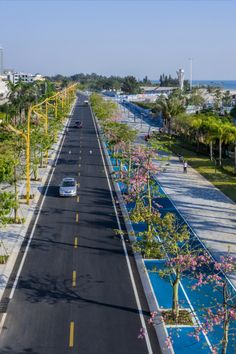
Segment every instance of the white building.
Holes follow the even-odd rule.
[[[34,74],[36,75],[26,73],[18,72],[9,72],[7,75],[7,79],[13,83],[13,84],[17,84],[20,81],[24,83],[31,83],[35,81],[43,81],[45,80],[41,74]]]

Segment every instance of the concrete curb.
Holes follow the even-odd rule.
[[[56,160],[58,153],[60,147],[63,141],[64,132],[70,120],[71,113],[75,105],[76,101],[72,104],[71,110],[68,116],[65,120],[63,124],[64,126],[62,130],[58,135],[58,141],[54,144],[49,152],[50,159],[49,159],[47,167],[42,169],[40,172],[40,177],[43,179],[39,182],[32,183],[32,190],[34,190],[34,198],[29,206],[25,207],[26,211],[26,220],[24,224],[20,225],[9,225],[8,229],[12,230],[1,230],[0,234],[6,234],[6,239],[8,236],[15,238],[15,240],[11,248],[5,246],[9,252],[9,257],[7,263],[3,265],[0,265],[0,302],[2,298],[9,279],[11,275],[13,269],[22,245],[28,230],[28,228],[34,215],[37,210],[38,204],[41,195],[41,190],[44,186],[51,172]],[[20,187],[20,193],[24,190],[25,186],[24,182]]]
[[[157,319],[161,316],[160,308],[156,298],[149,278],[145,266],[144,261],[140,253],[134,252],[134,256],[137,267],[141,280],[148,304],[150,312],[157,312]],[[130,242],[133,243],[136,239],[133,227],[121,193],[120,188],[117,182],[112,178],[114,187],[120,206],[121,210],[125,223],[126,228],[129,238]],[[167,330],[164,324],[162,322],[159,324],[154,324],[155,331],[158,338],[161,350],[163,354],[174,354],[173,348],[167,348],[166,341],[168,334]],[[93,115],[97,125],[100,140],[102,144],[103,152],[104,153],[109,170],[111,176],[113,176],[113,167],[105,144],[103,138],[102,130],[96,117],[91,109]]]

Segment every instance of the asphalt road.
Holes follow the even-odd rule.
[[[81,105],[83,98],[79,96],[70,124],[69,131],[65,139],[34,233],[33,238],[13,298],[8,305],[6,318],[0,338],[0,354],[21,354],[25,353],[44,354],[64,354],[68,353],[91,354],[148,354],[146,341],[137,338],[141,325],[140,318],[121,241],[114,235],[114,229],[118,228],[110,193],[89,107]],[[62,198],[58,197],[58,185],[64,176],[76,177],[78,184],[78,197]],[[149,312],[134,261],[127,243],[130,260],[144,315],[147,321]],[[149,328],[148,331],[153,353],[159,353],[159,346],[153,328]],[[74,122],[79,119],[83,122],[83,129],[74,128]]]

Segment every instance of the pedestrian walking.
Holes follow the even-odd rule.
[[[184,161],[183,164],[183,172],[186,173],[187,173],[187,169],[188,165],[187,161]]]

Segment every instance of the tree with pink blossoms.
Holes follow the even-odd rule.
[[[155,154],[154,150],[141,146],[137,146],[137,149],[132,157],[132,170],[130,180],[130,187],[129,185],[127,200],[134,202],[134,206],[130,213],[131,220],[135,223],[145,223],[146,227],[145,230],[139,233],[140,240],[137,241],[135,245],[135,249],[141,252],[146,258],[155,257],[157,254],[157,250],[155,241],[157,234],[154,226],[160,221],[160,216],[153,199],[159,194],[157,185],[151,175],[157,173],[157,168],[153,165],[152,160]]]
[[[162,257],[166,259],[164,270],[158,272],[162,277],[169,276],[171,287],[172,285],[172,307],[171,314],[172,320],[178,324],[180,311],[179,298],[179,287],[182,276],[186,271],[196,272],[199,265],[198,252],[197,250],[192,250],[189,246],[190,233],[189,232],[186,225],[180,224],[173,213],[167,213],[160,221],[160,222],[157,226],[157,230],[159,238],[157,243],[161,251]]]
[[[222,326],[223,330],[223,334],[222,339],[218,346],[213,347],[214,353],[227,354],[227,350],[230,332],[230,324],[234,321],[236,321],[236,312],[235,293],[226,276],[236,270],[236,263],[232,256],[228,255],[220,257],[220,262],[214,260],[210,258],[204,260],[205,267],[204,272],[200,272],[197,277],[197,282],[191,287],[194,289],[200,288],[205,285],[211,284],[214,290],[220,293],[219,299],[223,301],[216,301],[214,305],[210,308],[205,309],[204,320],[200,326],[195,331],[193,335],[199,340],[199,336],[200,332],[204,332],[206,334],[213,331],[215,326]]]

